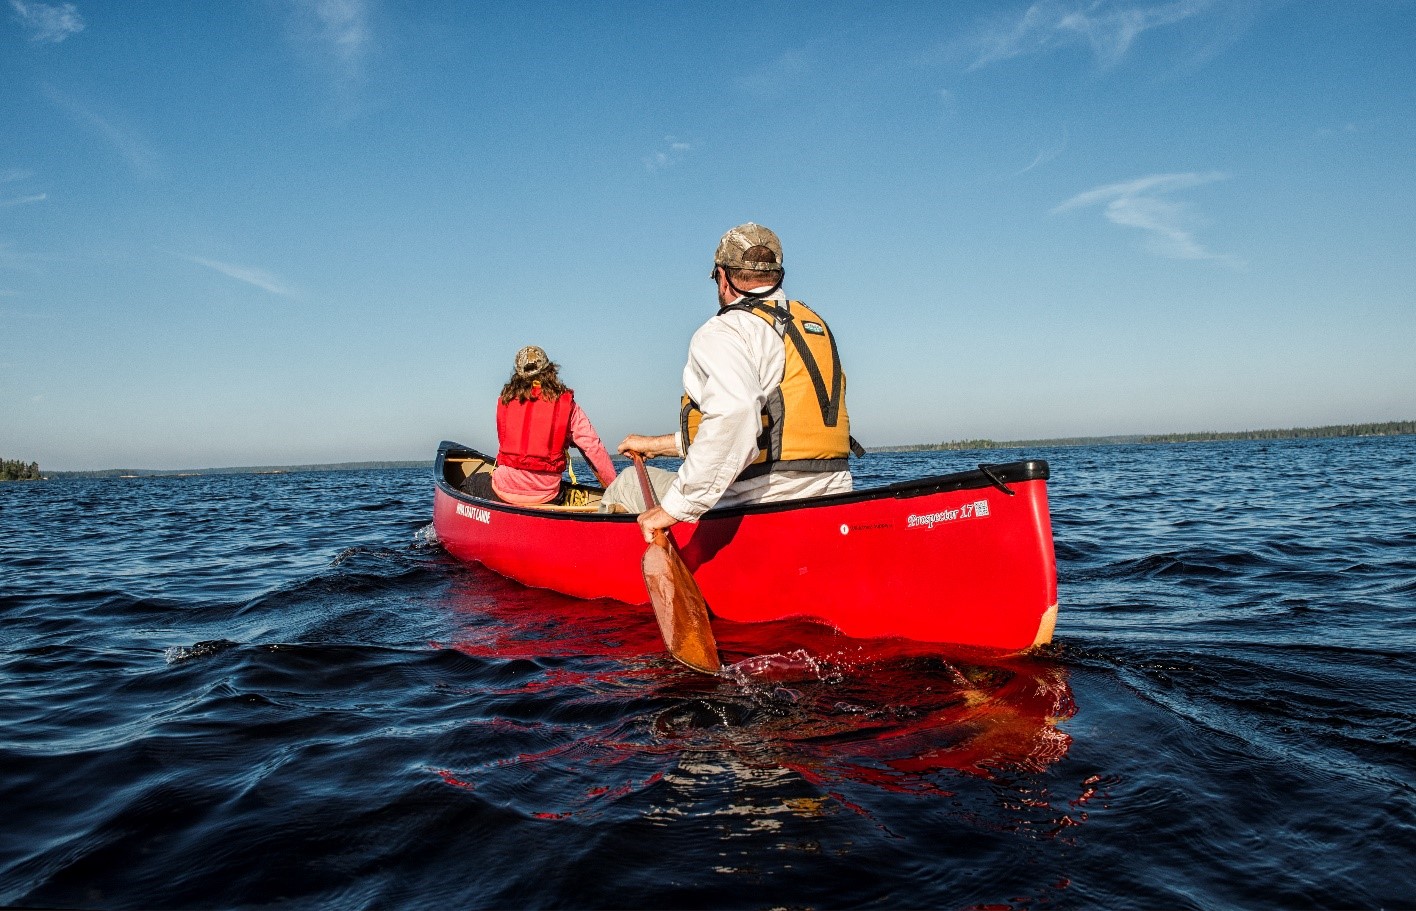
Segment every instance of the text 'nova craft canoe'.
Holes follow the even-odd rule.
[[[699,522],[673,525],[672,534],[713,615],[740,623],[811,617],[855,638],[893,637],[1014,652],[1051,641],[1057,610],[1056,570],[1046,488],[1048,463],[1036,460],[988,465],[978,469],[824,497],[709,511]],[[600,488],[583,486],[589,506],[523,508],[466,494],[459,487],[471,472],[488,469],[492,460],[469,447],[443,441],[435,463],[434,530],[447,551],[459,559],[476,562],[521,583],[587,599],[608,598],[639,606],[649,602],[640,565],[645,546],[634,515],[596,512]]]

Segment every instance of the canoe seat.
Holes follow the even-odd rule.
[[[581,505],[563,505],[541,504],[523,507],[528,508],[553,512],[574,513],[594,513],[598,511],[598,502]]]
[[[494,461],[479,457],[450,457],[445,460],[445,474],[449,483],[458,486],[473,474],[482,473],[490,474],[496,465]]]

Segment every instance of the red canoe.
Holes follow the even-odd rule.
[[[679,523],[671,531],[714,616],[742,622],[812,617],[856,638],[893,637],[1014,652],[1051,641],[1057,610],[1056,570],[1046,490],[1048,463],[1036,460],[1002,464],[827,497],[709,511],[698,523]],[[607,598],[638,605],[649,603],[640,561],[646,547],[633,515],[597,513],[594,506],[529,508],[478,498],[458,489],[468,472],[492,461],[471,448],[444,441],[435,462],[434,528],[445,549],[456,558],[479,563],[521,583],[587,599]],[[600,488],[584,487],[593,503]]]

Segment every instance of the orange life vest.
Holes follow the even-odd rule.
[[[846,380],[833,337],[824,320],[799,301],[788,301],[783,305],[754,298],[720,308],[719,314],[736,310],[749,312],[773,325],[784,340],[786,360],[782,385],[771,391],[764,407],[757,458],[739,475],[739,480],[766,473],[775,468],[799,471],[846,471],[849,455],[865,452],[851,436],[845,401]],[[697,404],[684,394],[681,401],[680,426],[686,446],[690,446],[703,416]]]
[[[554,472],[563,472],[567,465],[566,451],[569,438],[569,427],[574,406],[573,391],[568,389],[551,402],[540,398],[540,387],[535,387],[529,400],[498,401],[497,422],[499,445],[497,464],[524,470]]]

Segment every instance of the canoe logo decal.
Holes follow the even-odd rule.
[[[491,514],[489,510],[463,503],[458,503],[456,507],[456,514],[464,516],[485,524],[490,524],[491,518]]]
[[[957,520],[975,518],[984,518],[989,516],[989,505],[987,500],[980,500],[972,503],[964,504],[955,509],[948,509],[924,515],[910,515],[907,520],[907,527],[927,527],[931,529],[937,524],[949,523]]]

